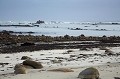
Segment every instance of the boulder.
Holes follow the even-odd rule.
[[[24,65],[20,64],[16,64],[14,68],[15,71],[16,69],[24,67]]]
[[[26,69],[23,65],[19,64],[16,64],[14,68],[15,71],[13,72],[16,74],[26,74],[27,72],[26,73]]]
[[[99,79],[99,71],[95,68],[92,67],[88,68],[79,73],[78,78],[85,79]]]
[[[27,56],[22,56],[21,60],[31,60],[33,59]]]
[[[114,79],[120,79],[120,77],[114,77]]]
[[[30,60],[25,60],[24,62],[23,60],[23,65],[31,66],[32,67],[35,69],[39,69],[43,68],[42,64],[39,62],[34,61]]]

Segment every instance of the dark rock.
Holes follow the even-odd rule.
[[[35,23],[39,24],[44,23],[44,21],[39,20]]]
[[[70,53],[71,52],[75,52],[73,50],[69,50],[66,52]]]
[[[85,47],[81,47],[83,48],[80,48],[80,50],[85,50],[85,51],[89,50]]]
[[[0,63],[0,65],[8,65],[10,63]]]
[[[22,56],[21,60],[30,60],[33,59],[27,56]]]
[[[15,71],[13,72],[16,74],[26,74],[27,72],[26,71],[26,67],[25,69],[24,65],[20,64],[16,64],[14,68]]]
[[[105,49],[105,54],[110,55],[114,55],[113,51],[112,51],[108,49],[106,51]]]
[[[36,45],[34,43],[26,42],[20,45],[23,46],[29,46]]]
[[[114,77],[114,79],[120,79],[120,77]]]
[[[89,68],[88,68],[79,73],[78,78],[85,79],[99,79],[99,73],[97,69],[92,67],[91,67]]]
[[[24,62],[23,60],[23,65],[27,65],[32,67],[36,69],[40,69],[43,68],[42,64],[39,62],[34,61],[30,60],[25,60]]]

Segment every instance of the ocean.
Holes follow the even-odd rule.
[[[89,24],[85,23],[87,24],[79,23],[48,23],[44,24],[39,24],[39,27],[35,26],[31,27],[27,27],[13,26],[0,26],[0,31],[4,30],[18,32],[24,32],[20,34],[24,34],[26,35],[31,33],[25,33],[28,32],[35,32],[30,34],[32,35],[39,35],[54,36],[62,36],[67,35],[74,36],[78,36],[82,34],[84,34],[86,36],[104,36],[102,35],[111,36],[120,36],[120,25],[118,24],[119,25],[115,24]],[[18,35],[21,33],[17,33]]]

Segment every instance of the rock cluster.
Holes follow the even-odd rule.
[[[43,68],[42,64],[39,62],[38,62],[31,60],[31,58],[27,56],[24,56],[20,59],[24,59],[26,60],[22,62],[24,63],[18,64],[16,64],[14,68],[15,71],[13,72],[16,74],[26,74],[27,73],[27,69],[39,69]]]

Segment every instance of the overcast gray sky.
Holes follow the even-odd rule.
[[[0,20],[3,21],[10,21],[8,20],[17,21],[35,21],[41,19],[41,20],[50,21],[120,21],[120,0],[0,0]]]

